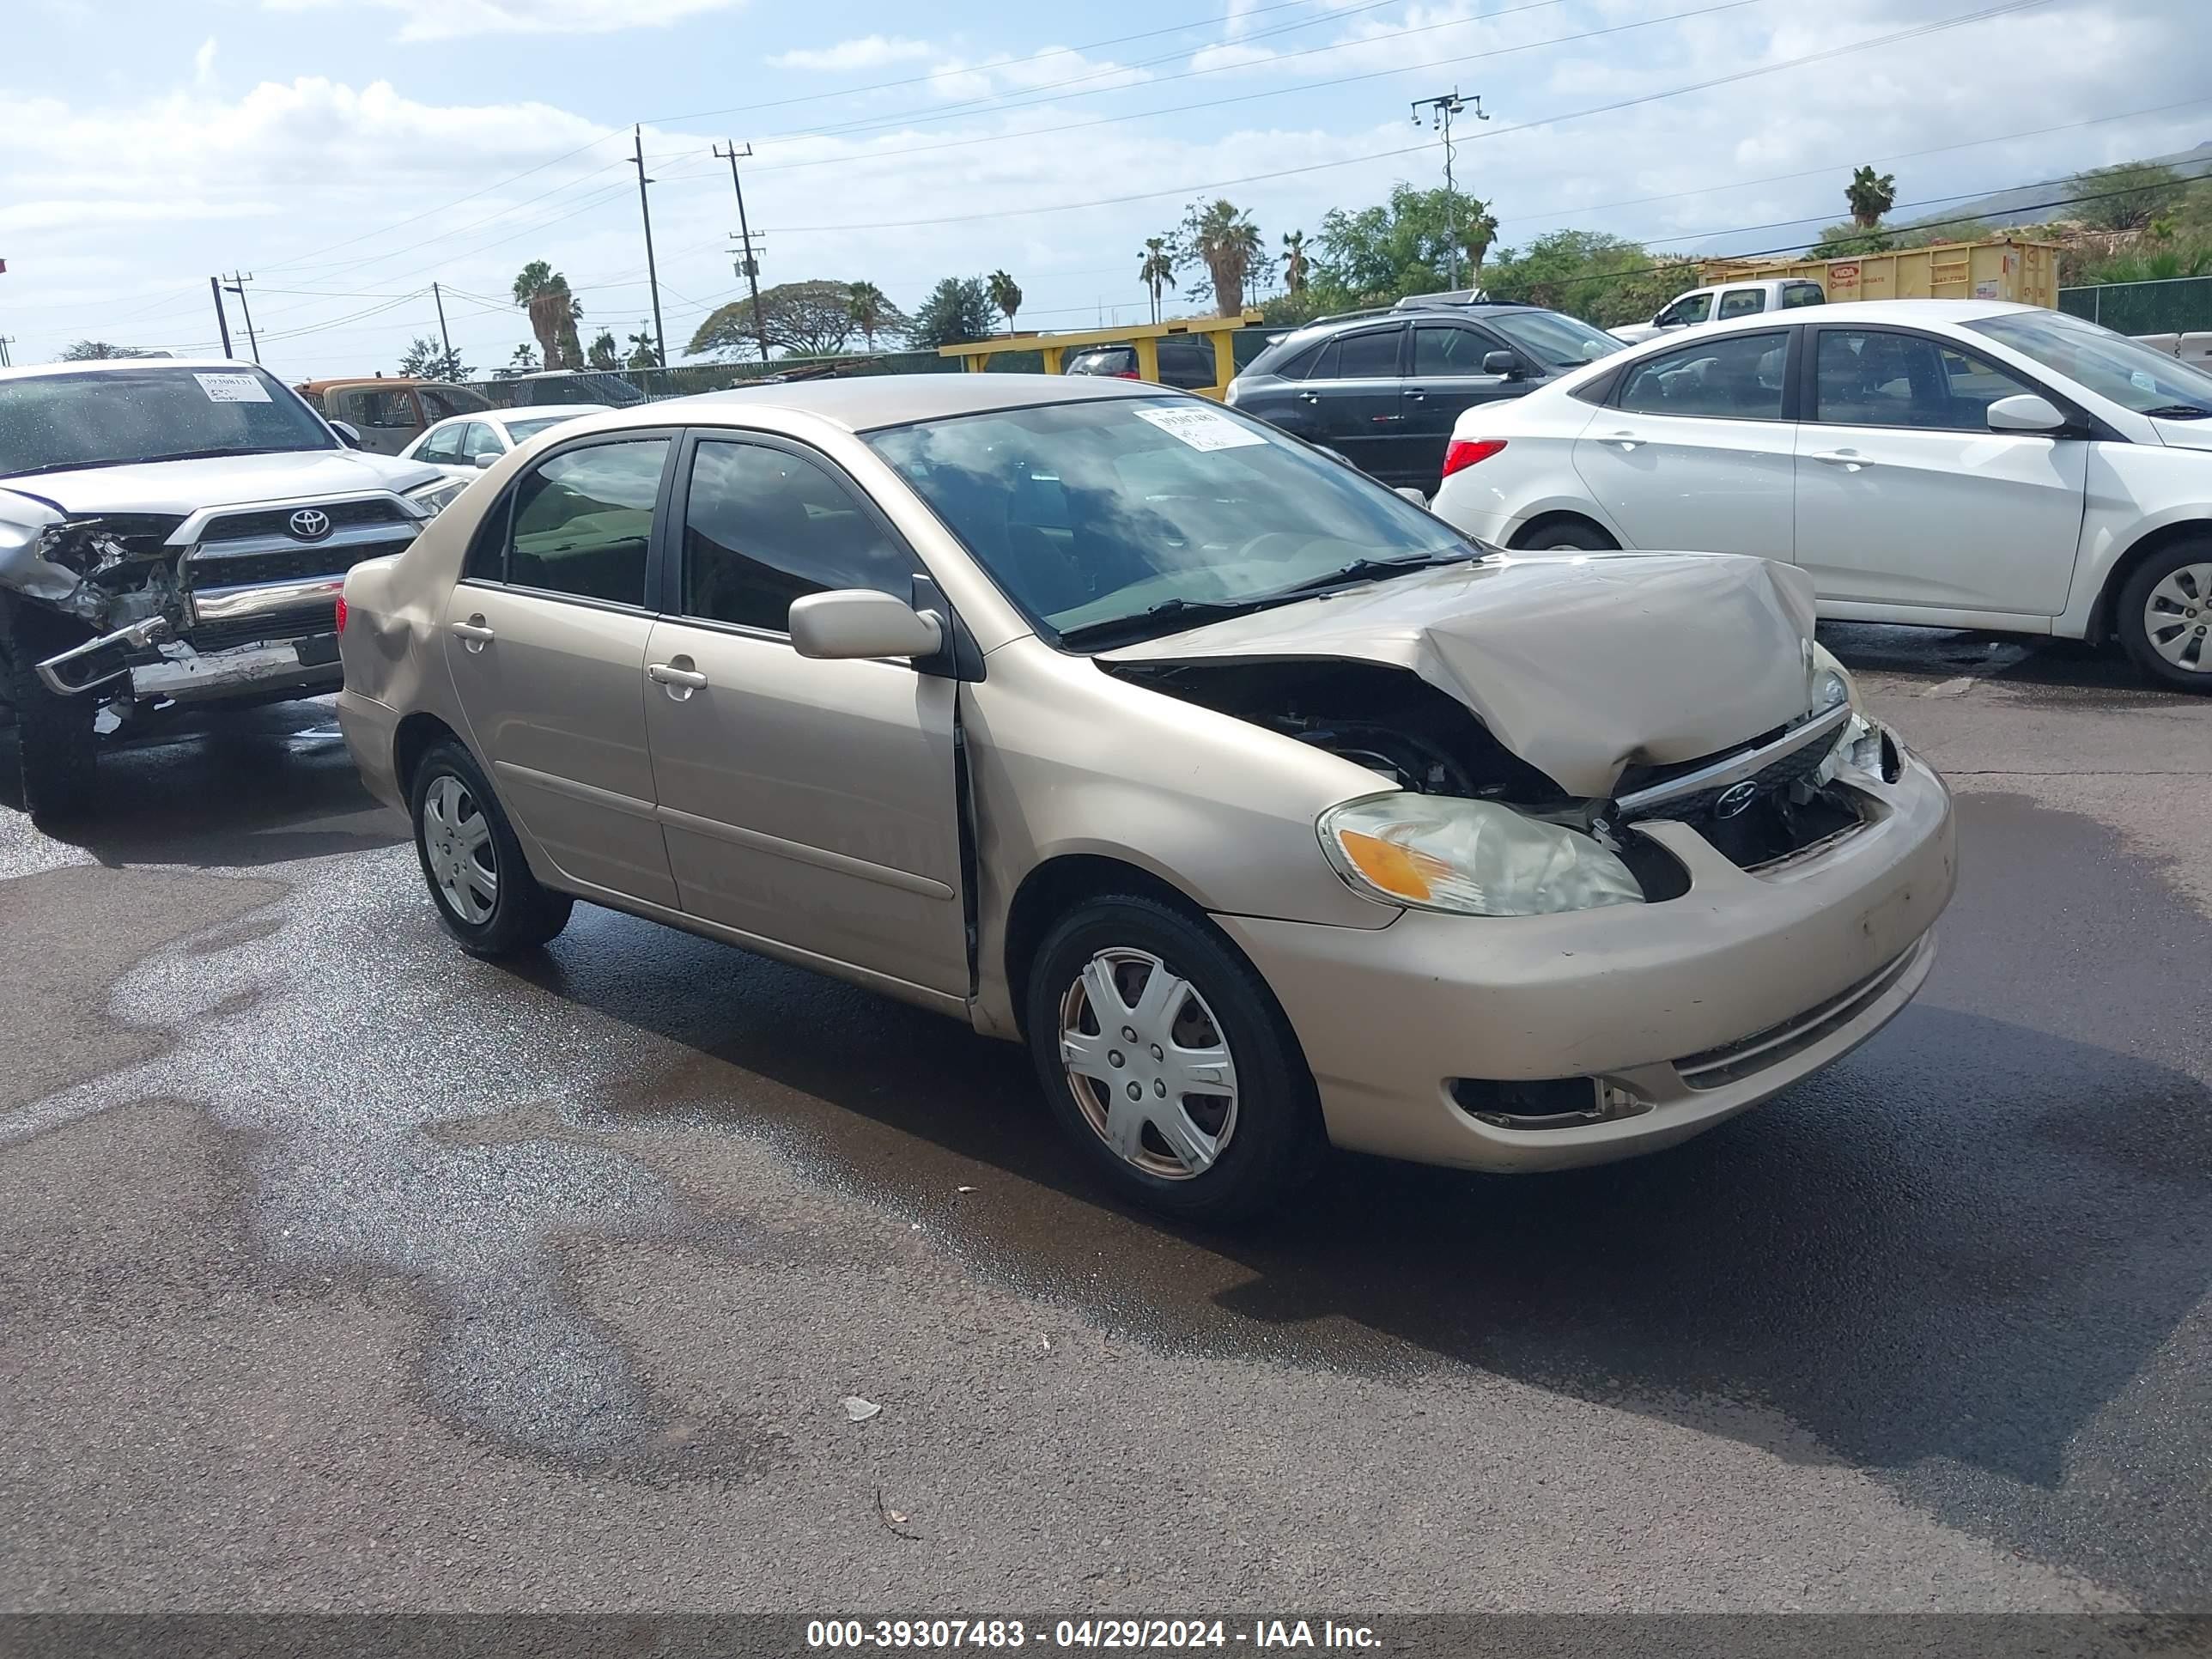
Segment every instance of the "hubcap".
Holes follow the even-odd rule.
[[[434,779],[425,793],[420,836],[431,879],[453,915],[472,926],[489,921],[495,906],[499,886],[495,849],[488,819],[462,781],[448,773]]]
[[[1133,949],[1113,949],[1095,955],[1062,997],[1060,1046],[1069,1087],[1087,1122],[1119,1157],[1149,1175],[1184,1180],[1204,1173],[1218,1157],[1235,1131],[1237,1081],[1224,1031],[1199,992],[1153,955]]]
[[[2183,566],[2168,574],[2154,587],[2146,602],[2143,621],[2146,635],[2154,649],[2170,664],[2192,672],[2212,673],[2212,642],[2207,642],[2208,626],[2212,626],[2212,562]]]

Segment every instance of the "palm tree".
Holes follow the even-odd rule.
[[[1175,261],[1166,237],[1151,237],[1145,240],[1146,253],[1139,272],[1139,280],[1146,284],[1151,295],[1152,323],[1157,324],[1161,320],[1161,300],[1164,289],[1174,280]]]
[[[1282,256],[1286,291],[1292,296],[1302,295],[1308,284],[1309,261],[1305,246],[1305,234],[1301,229],[1283,234],[1282,242],[1285,252]]]
[[[848,285],[848,313],[853,324],[863,332],[867,349],[873,352],[876,332],[884,326],[890,313],[890,302],[881,289],[871,282],[860,281]]]
[[[582,368],[583,354],[577,338],[576,323],[582,314],[580,305],[574,300],[564,276],[552,270],[545,260],[534,260],[526,264],[514,281],[513,291],[516,304],[526,309],[546,367],[550,369]]]
[[[1894,206],[1896,199],[1896,181],[1893,174],[1876,174],[1870,166],[1857,167],[1844,193],[1855,223],[1863,230],[1871,231],[1878,227],[1883,216]]]
[[[1224,198],[1202,209],[1194,205],[1187,216],[1184,228],[1188,246],[1206,267],[1215,297],[1218,314],[1224,318],[1240,315],[1243,308],[1245,284],[1253,267],[1264,257],[1264,247],[1259,230],[1246,213]]]
[[[627,367],[634,370],[660,367],[657,344],[647,323],[641,319],[639,331],[628,337],[628,342],[631,348]]]
[[[1007,332],[1011,335],[1013,331],[1013,319],[1023,301],[1023,292],[1006,271],[1000,270],[992,273],[987,280],[988,291],[993,305],[1003,313],[1007,325]]]
[[[1471,267],[1470,287],[1480,288],[1481,267],[1498,231],[1498,222],[1486,203],[1478,198],[1469,198],[1469,218],[1462,234],[1462,240]]]

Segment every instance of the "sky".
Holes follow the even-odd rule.
[[[1455,89],[1490,118],[1458,123],[1458,185],[1490,203],[1508,246],[1562,227],[1613,232],[1667,251],[1769,249],[1843,216],[1842,183],[1862,161],[1896,174],[1902,218],[1915,209],[2212,140],[2210,0],[1066,0],[1053,7],[743,0],[13,0],[0,71],[0,331],[16,364],[48,361],[73,339],[215,351],[210,275],[243,270],[266,365],[289,380],[392,370],[411,339],[437,332],[434,280],[463,361],[487,374],[532,337],[509,290],[522,264],[544,258],[568,277],[592,333],[636,333],[652,315],[631,134],[641,127],[671,362],[710,310],[743,292],[728,251],[738,219],[720,143],[736,142],[764,282],[868,279],[908,309],[941,277],[1010,270],[1024,293],[1020,326],[1067,330],[1143,318],[1142,240],[1170,229],[1191,199],[1225,196],[1252,213],[1267,242],[1383,198],[1395,182],[1442,183],[1440,138],[1409,104]]]

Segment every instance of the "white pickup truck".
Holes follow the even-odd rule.
[[[1639,343],[1667,331],[1738,317],[1824,303],[1826,295],[1820,283],[1803,278],[1734,281],[1694,289],[1675,297],[1647,324],[1628,325],[1608,331],[1616,337],[1631,343]]]

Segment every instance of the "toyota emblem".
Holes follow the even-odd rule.
[[[1759,793],[1756,782],[1747,779],[1731,787],[1721,793],[1716,801],[1713,809],[1715,818],[1729,819],[1740,815],[1752,805]]]
[[[329,515],[321,510],[310,508],[295,512],[289,518],[289,529],[295,538],[305,541],[318,541],[330,535],[332,526]]]

